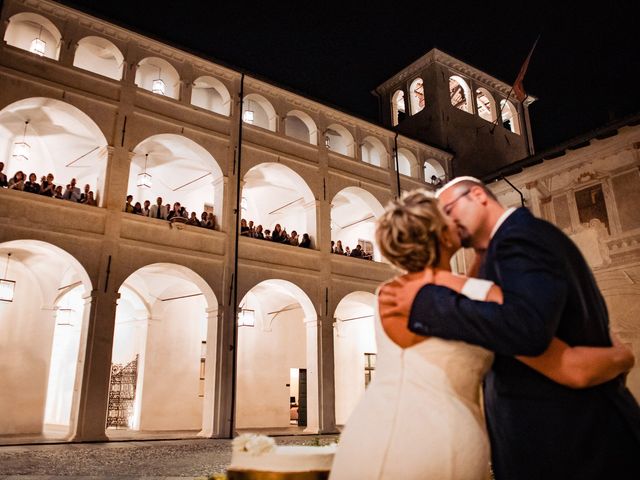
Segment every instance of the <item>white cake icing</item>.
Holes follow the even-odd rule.
[[[325,446],[277,446],[271,451],[256,455],[248,452],[238,451],[233,452],[229,470],[245,470],[275,472],[295,472],[326,471],[330,470],[337,445],[333,444]]]

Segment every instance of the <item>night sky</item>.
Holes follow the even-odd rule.
[[[597,9],[588,9],[585,2],[523,3],[477,2],[471,5],[455,1],[386,2],[384,7],[373,7],[373,2],[265,2],[255,6],[244,2],[120,0],[63,0],[66,4],[130,29],[265,79],[358,116],[377,122],[377,101],[370,91],[435,46],[511,85],[536,37],[541,35],[524,80],[525,91],[539,98],[530,108],[534,141],[537,150],[541,151],[620,117],[640,111],[640,28],[637,24],[640,12],[637,2],[625,1],[601,2]]]

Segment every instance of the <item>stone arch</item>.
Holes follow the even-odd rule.
[[[406,118],[406,111],[405,94],[403,90],[398,90],[394,92],[391,98],[392,126],[396,126]]]
[[[471,94],[471,90],[467,82],[461,77],[457,75],[453,75],[449,77],[449,87],[451,106],[468,113],[472,113]]]
[[[243,122],[253,125],[275,132],[277,123],[277,115],[273,106],[266,98],[258,94],[253,93],[245,96],[243,103],[243,110],[242,114]]]
[[[70,439],[75,432],[79,405],[86,341],[86,330],[90,315],[92,283],[83,265],[68,252],[52,244],[38,240],[22,239],[0,243],[0,263],[3,273],[10,258],[6,276],[15,282],[13,300],[0,302],[0,402],[4,405],[19,405],[11,414],[0,416],[0,433],[15,435],[45,435],[49,438]]]
[[[364,137],[361,148],[361,153],[362,161],[365,163],[384,168],[388,168],[388,154],[382,142],[378,139],[372,136]]]
[[[304,179],[289,167],[278,163],[269,162],[259,164],[253,167],[244,174],[243,179],[241,217],[245,219],[272,231],[275,225],[279,224],[290,233],[295,229],[299,235],[308,233],[315,249],[317,237],[315,196]]]
[[[335,407],[336,425],[344,425],[364,393],[368,381],[373,375],[371,367],[375,368],[375,356],[377,352],[375,333],[374,317],[376,297],[371,292],[356,291],[348,294],[339,303],[334,314],[333,334],[334,342]],[[374,360],[373,365],[366,364]]]
[[[418,177],[418,162],[416,156],[409,150],[405,148],[398,148],[398,170],[400,174],[412,177]]]
[[[423,169],[424,179],[425,183],[430,183],[434,185],[439,185],[443,183],[446,179],[446,173],[443,166],[439,161],[434,158],[429,158],[424,161],[423,165]]]
[[[521,127],[520,118],[518,114],[517,109],[513,103],[503,98],[500,102],[502,122],[503,126],[512,132],[517,134],[521,134]]]
[[[214,381],[217,335],[217,297],[205,280],[192,270],[184,266],[170,263],[155,263],[139,268],[128,276],[119,287],[119,296],[114,331],[110,389],[120,390],[122,400],[110,402],[107,419],[107,435],[113,439],[122,438],[122,429],[147,432],[176,430],[197,432],[211,429],[213,411]]]
[[[6,160],[6,171],[8,176],[22,170],[27,176],[31,173],[35,173],[38,181],[49,173],[54,174],[54,184],[66,185],[74,177],[80,190],[86,183],[91,186],[99,205],[103,203],[103,195],[108,155],[108,143],[100,127],[86,114],[73,105],[59,100],[42,97],[33,97],[17,101],[0,110],[0,153]],[[27,143],[28,160],[16,155],[16,143]]]
[[[176,68],[167,61],[158,57],[146,57],[139,62],[137,66],[135,78],[135,84],[142,89],[161,95],[176,99],[180,98],[180,77]]]
[[[128,194],[134,195],[134,202],[142,203],[147,199],[154,205],[158,197],[162,197],[162,204],[172,205],[177,201],[190,212],[195,210],[199,218],[203,210],[213,209],[218,225],[222,223],[223,203],[223,175],[221,167],[213,156],[204,148],[189,138],[174,134],[157,134],[144,140],[133,149],[128,184]],[[141,175],[148,174],[151,187],[138,186]]]
[[[58,60],[60,52],[62,35],[57,27],[47,18],[38,14],[30,12],[22,12],[10,17],[8,25],[5,33],[4,40],[7,44],[54,60]]]
[[[88,36],[79,41],[75,52],[73,64],[74,66],[118,81],[122,79],[125,60],[123,55],[116,45],[104,38],[95,36]]]
[[[354,139],[351,133],[344,126],[337,124],[331,124],[325,131],[325,146],[332,151],[353,158],[355,153],[354,150]]]
[[[313,304],[305,292],[292,282],[281,279],[268,279],[259,283],[249,290],[239,303],[239,316],[238,341],[237,405],[236,424],[238,429],[252,429],[256,428],[271,429],[291,428],[293,404],[301,405],[300,391],[295,377],[303,370],[306,374],[306,415],[298,408],[297,426],[307,433],[318,433],[319,426],[317,313]],[[281,388],[290,383],[290,388]],[[254,394],[260,392],[259,397]]]
[[[426,105],[424,90],[424,83],[422,78],[418,77],[413,80],[411,84],[409,89],[410,101],[410,105],[411,115],[415,115],[424,109]]]
[[[476,90],[476,105],[478,116],[489,122],[495,122],[497,115],[496,104],[495,100],[493,96],[487,89],[481,87]]]
[[[291,110],[285,118],[285,135],[313,145],[317,145],[317,138],[318,136],[317,127],[313,119],[307,113],[297,110]]]
[[[363,250],[372,250],[372,260],[381,261],[381,256],[375,240],[375,222],[384,211],[383,206],[371,193],[359,187],[347,187],[336,194],[331,203],[331,238],[336,244],[340,241],[344,250],[348,247],[351,251],[360,243]]]
[[[229,116],[231,112],[231,96],[225,85],[219,80],[210,76],[201,76],[194,81],[192,91],[191,104],[224,116]]]

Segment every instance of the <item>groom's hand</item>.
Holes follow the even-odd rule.
[[[395,317],[407,323],[413,302],[418,292],[425,284],[433,282],[433,271],[428,269],[420,272],[406,274],[395,278],[383,286],[380,291],[378,297],[380,318],[386,318]]]

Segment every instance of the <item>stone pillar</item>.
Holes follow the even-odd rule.
[[[306,433],[320,433],[320,406],[321,402],[319,385],[320,381],[319,362],[319,330],[321,322],[316,319],[304,319],[306,330],[306,355],[307,359],[306,363],[307,375],[307,426],[304,431]]]
[[[214,197],[213,201],[214,209],[214,215],[216,216],[217,230],[223,231],[223,227],[225,219],[225,215],[226,211],[224,203],[225,193],[227,191],[229,182],[229,177],[223,176],[211,182],[214,189]]]
[[[197,435],[201,437],[214,438],[220,434],[220,427],[218,424],[218,415],[216,415],[216,403],[215,398],[221,394],[216,387],[217,356],[218,334],[218,326],[222,318],[222,310],[216,306],[207,310],[207,337],[205,367],[205,382],[203,408],[202,429]]]

